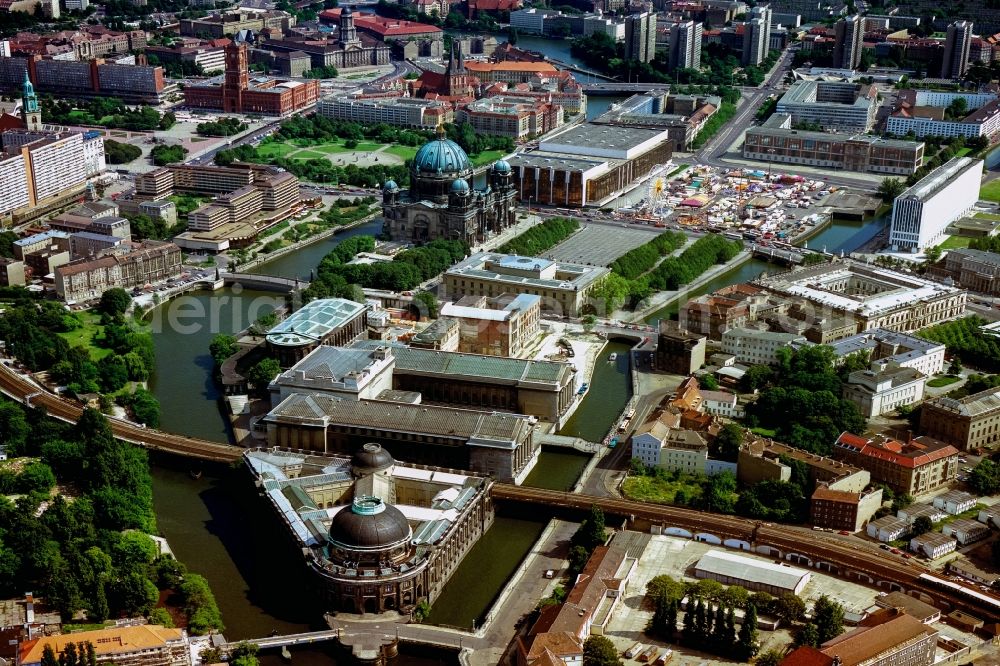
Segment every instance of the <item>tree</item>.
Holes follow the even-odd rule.
[[[572,540],[575,545],[581,545],[589,551],[592,551],[596,546],[604,544],[607,541],[605,520],[603,512],[598,506],[592,505],[589,517],[585,519],[574,535]]]
[[[957,375],[961,373],[963,369],[963,366],[959,355],[954,355],[949,365],[948,373],[953,375]]]
[[[238,349],[237,339],[234,336],[220,333],[215,335],[210,343],[209,350],[212,357],[217,366],[221,366],[224,361],[235,353]]]
[[[413,304],[417,311],[417,315],[422,318],[436,319],[439,315],[439,307],[438,300],[434,293],[427,291],[420,291],[414,297]]]
[[[281,371],[281,366],[277,360],[270,358],[265,358],[252,367],[247,374],[247,378],[250,383],[257,392],[262,394],[266,392],[269,384]]]
[[[158,607],[152,609],[147,617],[149,624],[162,626],[168,628],[174,627],[174,622],[169,612],[164,608]]]
[[[595,327],[597,323],[597,317],[592,314],[588,314],[583,317],[581,321],[585,332],[591,332]]]
[[[722,428],[716,438],[715,445],[717,451],[716,455],[721,459],[731,462],[736,462],[739,450],[744,441],[744,430],[739,424],[727,423]]]
[[[911,537],[916,537],[931,531],[933,528],[933,524],[931,520],[928,516],[919,516],[914,521],[911,531]]]
[[[748,660],[756,655],[759,648],[759,644],[757,626],[757,611],[755,606],[751,603],[747,608],[737,638],[736,652],[739,657],[744,660]]]
[[[575,545],[570,548],[568,556],[569,568],[571,572],[578,573],[584,568],[589,557],[589,552],[583,545]]]
[[[877,194],[880,195],[884,202],[889,203],[896,199],[905,189],[905,184],[898,178],[887,177],[882,179],[877,189]]]
[[[943,253],[943,250],[941,246],[933,246],[925,249],[924,256],[927,264],[935,264],[940,260]]]
[[[234,666],[257,666],[258,662],[257,655],[259,649],[258,645],[244,641],[242,641],[231,651],[230,658],[230,663]]]
[[[786,592],[778,597],[772,605],[773,613],[782,620],[787,623],[791,623],[799,621],[804,615],[806,611],[806,606],[804,601],[794,593]]]
[[[820,643],[818,631],[814,623],[808,623],[801,628],[795,635],[795,646],[803,646],[818,647]]]
[[[813,610],[814,623],[817,630],[819,645],[839,636],[843,631],[844,607],[823,594],[815,603]]]
[[[104,143],[105,154],[107,163],[112,164],[126,164],[138,158],[142,155],[142,151],[139,147],[129,144],[105,138]]]
[[[98,307],[98,311],[113,318],[119,318],[125,314],[132,302],[131,296],[124,289],[115,287],[107,290],[102,293]]]
[[[650,631],[657,636],[664,640],[671,641],[673,637],[676,627],[678,604],[677,600],[670,596],[665,590],[660,592],[659,596],[654,600],[654,611],[653,616],[650,622]]]
[[[517,28],[513,26],[509,26],[507,36],[507,42],[512,46],[516,46],[518,39],[518,33]]]
[[[770,382],[773,375],[773,372],[770,367],[763,365],[752,365],[744,374],[740,379],[739,386],[740,390],[745,393],[749,393],[764,387]]]
[[[623,666],[623,662],[620,658],[613,642],[605,636],[597,635],[592,635],[585,640],[583,648],[583,666]]]
[[[718,382],[711,374],[706,374],[698,379],[699,387],[703,390],[716,391],[720,388]]]
[[[41,659],[41,666],[59,666],[59,662],[53,649],[50,644],[46,643],[43,649],[43,653]]]
[[[1000,491],[1000,465],[987,458],[983,458],[973,469],[968,478],[968,483],[979,495],[992,495]]]

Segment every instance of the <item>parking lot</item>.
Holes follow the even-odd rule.
[[[662,231],[654,228],[630,228],[593,224],[584,224],[581,230],[553,248],[546,254],[548,258],[558,261],[600,266],[606,266],[625,253],[649,241]]]

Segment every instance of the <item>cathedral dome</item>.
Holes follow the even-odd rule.
[[[390,179],[384,183],[383,187],[383,191],[394,191],[399,189],[398,185],[395,181]]]
[[[469,192],[470,188],[466,180],[459,178],[453,181],[451,185],[451,192],[463,194]]]
[[[496,162],[493,166],[493,170],[498,173],[502,173],[506,174],[511,172],[511,167],[507,161],[501,159]]]
[[[329,539],[332,544],[349,550],[356,549],[387,549],[410,540],[412,532],[407,519],[397,508],[384,502],[379,497],[365,496],[354,497],[352,505],[340,510],[334,517],[330,525]]]
[[[418,172],[435,174],[440,173],[459,173],[471,170],[472,166],[467,153],[456,143],[439,135],[439,138],[428,142],[418,150],[414,159],[414,167]]]

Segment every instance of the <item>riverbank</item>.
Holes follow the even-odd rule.
[[[690,284],[684,285],[679,290],[658,292],[644,302],[642,308],[634,311],[617,310],[611,318],[621,321],[633,323],[641,323],[650,315],[660,310],[666,309],[676,301],[690,296],[701,287],[712,280],[741,266],[752,258],[752,252],[744,249],[726,264],[718,264],[706,271]]]
[[[278,259],[320,241],[325,240],[339,233],[350,230],[368,223],[381,216],[381,212],[376,212],[348,224],[336,226],[264,255],[259,255],[253,259],[238,265],[233,265],[228,268],[232,272],[249,272],[254,268]]]

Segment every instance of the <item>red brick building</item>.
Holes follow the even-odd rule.
[[[251,78],[249,71],[249,49],[245,42],[237,41],[225,46],[225,74],[200,84],[188,86],[184,89],[185,103],[191,107],[214,109],[229,113],[255,113],[264,115],[283,116],[314,106],[320,95],[320,84],[318,80],[303,80],[281,79],[265,76]]]

